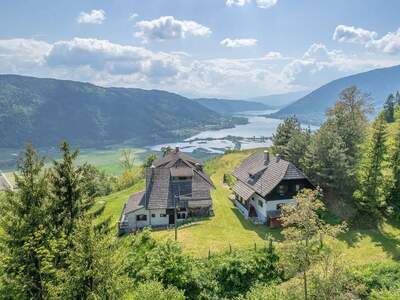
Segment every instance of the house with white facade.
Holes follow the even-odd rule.
[[[277,156],[270,155],[267,150],[263,152],[256,152],[243,161],[237,169],[233,172],[236,182],[232,189],[235,195],[235,205],[244,216],[256,223],[265,223],[271,227],[275,227],[280,225],[279,219],[281,215],[281,206],[287,204],[294,204],[295,200],[293,198],[302,188],[314,188],[304,173],[291,163]]]
[[[203,164],[199,161],[183,153],[177,148],[168,152],[160,159],[154,161],[152,166],[146,170],[146,187],[144,191],[131,195],[125,204],[119,222],[119,230],[120,234],[131,232],[144,227],[166,227],[187,219],[188,217],[201,216],[208,216],[212,214],[212,202],[210,190],[214,187],[210,179],[203,170]]]

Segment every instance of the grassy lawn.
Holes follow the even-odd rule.
[[[215,184],[216,188],[212,193],[215,216],[191,225],[178,229],[178,240],[187,253],[197,256],[207,256],[209,250],[214,253],[228,250],[230,244],[233,249],[254,247],[255,242],[259,248],[264,245],[266,236],[272,236],[275,240],[280,241],[282,237],[278,229],[270,229],[264,225],[255,225],[243,218],[229,199],[230,192],[222,181],[224,173],[229,173],[244,159],[253,151],[246,151],[226,155],[207,161],[206,170]],[[359,230],[353,229],[334,241],[336,247],[340,247],[343,251],[348,263],[361,264],[387,260],[400,260],[400,224],[386,222],[378,229],[372,230]],[[123,206],[129,195],[144,188],[144,183],[140,182],[132,188],[98,199],[96,205],[107,204],[101,220],[111,216],[113,224],[117,222]],[[153,231],[154,236],[159,239],[174,238],[174,230]]]

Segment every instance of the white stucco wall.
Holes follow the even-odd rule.
[[[277,210],[277,206],[280,204],[294,204],[297,202],[293,199],[286,199],[270,201],[267,201],[258,195],[255,195],[251,200],[250,202],[254,207],[256,209],[257,215],[260,220],[260,221],[265,222],[267,221],[267,212],[273,210]],[[259,199],[263,203],[263,207],[259,205]]]
[[[150,221],[151,225],[155,226],[168,225],[169,221],[169,216],[167,215],[164,217],[159,216],[162,214],[166,214],[166,210],[164,209],[159,209],[157,210],[151,210],[149,213],[150,217]],[[152,216],[154,213],[155,217]]]

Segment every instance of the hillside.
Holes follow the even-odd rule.
[[[119,88],[105,88],[86,83],[52,79],[42,79],[31,77],[12,75],[0,75],[0,147],[23,147],[27,142],[31,142],[38,146],[54,146],[64,139],[81,147],[104,145],[128,141],[135,145],[141,145],[171,141],[180,136],[188,136],[202,129],[233,126],[233,119],[222,116],[190,99],[166,91]]]
[[[238,100],[217,99],[215,98],[202,98],[198,99],[192,99],[202,105],[220,114],[227,115],[245,111],[249,111],[266,110],[273,109],[273,107],[260,103],[250,101]]]
[[[333,106],[342,90],[350,86],[355,85],[364,93],[369,93],[373,99],[376,107],[381,107],[383,103],[389,94],[395,92],[400,89],[400,66],[378,69],[338,79],[331,82],[319,88],[290,105],[271,115],[272,117],[283,118],[293,115],[295,115],[302,121],[310,123],[321,123],[324,119],[326,110],[330,107]]]
[[[306,95],[309,92],[301,91],[299,92],[295,92],[280,94],[276,94],[272,95],[255,97],[247,99],[247,101],[255,102],[264,104],[275,109],[284,107],[292,103]]]
[[[194,224],[182,227],[178,231],[178,240],[185,252],[197,256],[203,257],[208,255],[209,251],[213,254],[228,251],[230,246],[234,249],[253,249],[255,244],[259,247],[265,246],[265,240],[272,236],[278,242],[282,240],[280,229],[271,229],[264,225],[254,225],[250,220],[245,220],[229,199],[231,192],[223,181],[224,174],[230,174],[238,164],[256,150],[247,150],[224,155],[207,161],[205,167],[205,171],[211,178],[216,188],[212,193],[215,216],[206,219]],[[381,224],[380,229],[352,229],[335,241],[338,247],[344,251],[344,257],[350,264],[363,265],[372,261],[376,262],[396,260],[400,259],[400,224],[390,222]],[[104,214],[100,216],[98,222],[111,217],[111,224],[116,225],[122,209],[129,196],[135,192],[144,188],[144,183],[141,181],[129,189],[106,196],[97,199],[93,211],[105,204]],[[174,230],[153,231],[153,236],[159,239],[174,238]]]

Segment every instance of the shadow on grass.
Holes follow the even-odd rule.
[[[268,227],[264,224],[256,225],[245,219],[243,215],[239,212],[237,208],[231,208],[231,209],[235,215],[239,220],[243,228],[247,230],[255,231],[261,239],[265,240],[269,237],[271,237],[276,241],[282,241],[283,237],[281,233],[280,229],[272,229]]]
[[[373,243],[378,247],[380,247],[395,260],[400,260],[400,236],[396,234],[389,232],[385,232],[381,225],[376,228],[368,229],[352,228],[347,232],[339,236],[338,239],[343,241],[347,243],[349,247],[354,247],[364,238],[370,238]],[[396,228],[400,228],[400,224],[395,221],[388,221],[387,223],[391,226]]]

